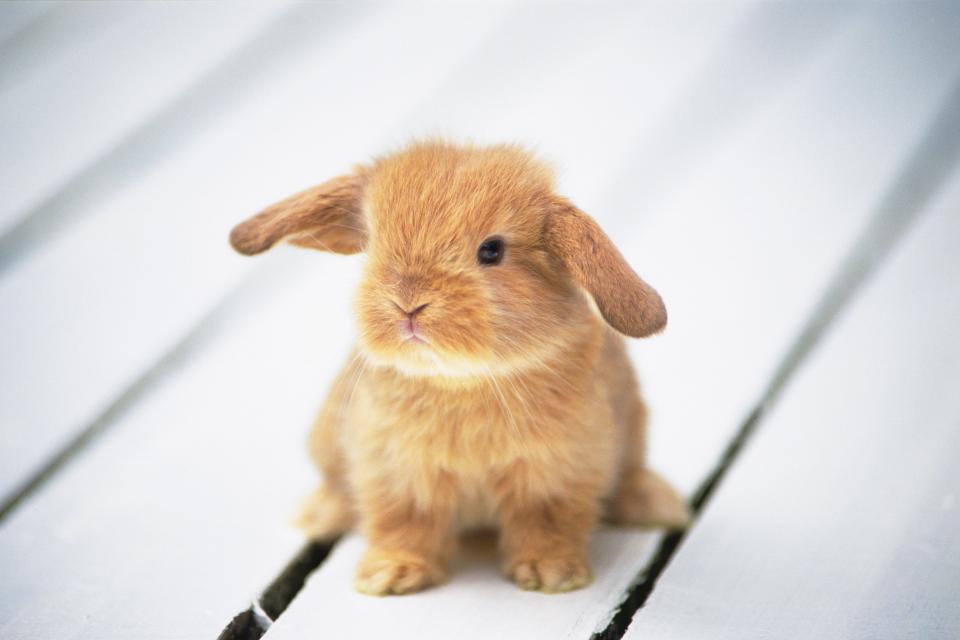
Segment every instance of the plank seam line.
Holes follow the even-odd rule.
[[[35,16],[14,31],[8,34],[6,38],[0,41],[0,59],[8,59],[7,56],[14,50],[22,46],[23,42],[28,40],[36,36],[36,32],[42,29],[50,23],[60,18],[66,11],[66,4],[52,6],[42,13]]]
[[[310,542],[305,545],[263,592],[249,607],[235,616],[219,635],[217,640],[259,640],[286,609],[303,587],[309,575],[321,565],[336,544],[336,540],[327,542]]]
[[[274,260],[255,270],[226,294],[183,336],[129,384],[100,412],[62,446],[38,469],[0,501],[0,522],[33,494],[54,478],[57,474],[155,389],[186,364],[191,357],[220,332],[228,319],[255,305],[281,276],[289,271],[288,263]]]
[[[195,134],[200,132],[235,101],[240,101],[250,89],[283,59],[294,57],[306,47],[315,43],[318,32],[316,23],[322,8],[338,5],[312,5],[308,3],[293,5],[227,55],[208,72],[120,137],[115,144],[65,180],[53,192],[31,207],[0,236],[0,273],[24,259],[41,245],[96,209],[93,205],[100,198],[117,190],[119,185],[131,183]],[[329,29],[333,24],[332,16],[326,15],[320,26]],[[335,16],[341,19],[346,15],[357,16],[342,7]]]
[[[249,607],[238,614],[230,621],[217,640],[258,640],[269,628],[276,619],[287,607],[305,583],[306,575],[303,580],[292,580],[285,578],[286,570],[279,575],[273,584],[299,584],[296,591],[290,593],[289,598],[276,606],[276,615],[268,616],[266,621],[257,618],[255,614],[261,600],[272,592],[269,586],[260,600],[255,600]],[[326,556],[324,553],[309,570],[308,574],[319,568]],[[291,565],[304,554],[306,550],[302,550],[295,559],[291,561]],[[826,34],[826,33],[821,34],[821,41]],[[457,77],[454,72],[450,77]],[[330,543],[331,548],[336,542]],[[479,46],[477,50],[483,50]],[[740,28],[745,28],[742,24]],[[758,19],[755,15],[754,19]]]
[[[797,337],[791,344],[757,403],[740,427],[713,468],[695,492],[691,500],[693,519],[688,530],[665,535],[651,560],[639,574],[605,628],[593,634],[591,640],[618,640],[623,637],[634,617],[644,605],[687,534],[695,525],[699,515],[756,431],[764,415],[775,403],[794,374],[815,349],[830,327],[849,305],[912,225],[925,213],[926,206],[947,182],[960,160],[960,98],[960,77],[957,77],[938,111],[894,179],[892,186],[883,194],[874,213],[830,281]]]

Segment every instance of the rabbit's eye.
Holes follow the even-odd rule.
[[[504,244],[503,239],[496,237],[486,239],[479,247],[477,254],[478,262],[482,265],[497,265],[502,259],[504,251]]]

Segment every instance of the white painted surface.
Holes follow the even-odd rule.
[[[588,547],[596,579],[589,588],[559,595],[549,595],[521,590],[506,581],[498,571],[499,562],[492,539],[468,547],[460,556],[451,582],[432,590],[401,597],[372,597],[355,592],[351,585],[353,571],[366,543],[353,534],[341,542],[284,614],[280,616],[264,637],[268,640],[302,638],[325,633],[341,638],[545,638],[589,638],[601,620],[605,622],[635,577],[638,559],[649,557],[657,545],[657,536],[625,530],[607,529],[594,535]]]
[[[355,162],[382,149],[387,131],[434,92],[438,83],[499,24],[511,5],[495,7],[450,7],[412,12],[402,7],[379,8],[346,32],[324,33],[322,25],[349,9],[340,5],[316,5],[307,16],[317,24],[318,42],[296,62],[279,69],[260,93],[239,104],[210,128],[155,166],[142,179],[122,185],[28,259],[0,275],[0,306],[11,311],[0,316],[0,425],[4,446],[0,454],[0,495],[9,493],[82,427],[102,411],[136,377],[182,337],[256,263],[233,254],[225,240],[232,225],[267,204],[349,168]],[[399,52],[389,56],[367,51],[373,43]]]
[[[263,302],[274,307],[243,322],[225,341],[190,360],[190,367],[112,428],[105,438],[45,490],[22,505],[0,530],[0,563],[13,577],[3,598],[10,608],[0,613],[5,637],[31,637],[31,630],[54,636],[70,630],[78,637],[124,637],[117,629],[143,637],[165,637],[168,610],[177,610],[179,630],[197,629],[197,635],[227,621],[264,587],[299,545],[299,535],[285,526],[294,504],[317,481],[305,462],[303,437],[332,371],[341,364],[349,338],[349,283],[337,286],[344,270],[341,258],[313,254],[298,264],[323,263],[314,295],[304,295],[308,285],[301,278],[284,286],[287,303]],[[140,217],[126,227],[136,239],[127,257],[136,263],[117,273],[104,258],[87,278],[112,278],[97,302],[128,318],[130,303],[143,300],[133,285],[147,272],[164,288],[160,299],[170,301],[171,293],[218,272],[210,247],[225,247],[223,233],[251,201],[267,202],[363,157],[363,150],[345,149],[349,135],[355,145],[380,145],[375,132],[345,131],[338,120],[323,132],[331,148],[311,163],[288,136],[290,166],[272,169],[290,185],[243,184],[209,215],[216,218],[190,235],[181,231],[198,209],[167,212],[168,225],[140,230]],[[213,152],[178,154],[146,180],[131,187],[128,204],[106,209],[118,212],[108,218],[89,218],[87,235],[68,245],[75,250],[94,241],[105,220],[124,221],[123,213],[148,205],[203,165],[219,148],[204,140]],[[567,91],[566,79],[559,74],[546,82],[534,82],[517,100],[530,100],[544,110]],[[610,562],[652,544],[652,537],[613,533]],[[343,40],[357,46],[396,29],[400,17],[381,15],[362,39]],[[714,25],[700,20],[686,27],[706,38],[722,36],[733,13]],[[98,334],[93,344],[125,340],[117,325],[100,329],[91,321],[84,326]],[[85,264],[60,247],[53,247],[48,258],[76,260],[59,267],[64,274]],[[510,127],[511,104],[496,107],[489,123]],[[255,113],[264,114],[290,103],[290,95],[281,95]],[[238,124],[214,138],[221,143],[256,118],[237,119]],[[629,574],[611,578],[610,594],[621,593]],[[174,262],[157,242],[164,237],[182,257]],[[442,93],[447,99],[466,83],[456,77]],[[552,113],[554,128],[563,128],[563,111]],[[143,613],[157,602],[167,603],[156,615]],[[524,21],[543,21],[533,11],[523,10]],[[91,310],[91,320],[104,321],[103,308]],[[63,604],[52,617],[47,610],[52,599]],[[289,263],[291,251],[266,260]],[[93,245],[83,255],[95,259],[101,252]],[[252,262],[230,257],[237,270]],[[397,107],[396,103],[379,112],[381,121]],[[588,32],[599,36],[605,26],[601,21]],[[568,19],[566,29],[575,34],[579,23]],[[332,151],[338,132],[342,135],[339,153]],[[163,202],[140,215],[159,214]],[[90,493],[88,487],[106,487],[110,490]],[[689,56],[689,69],[696,67],[697,56]],[[141,501],[160,504],[142,510]],[[188,309],[180,300],[173,311]],[[476,28],[476,16],[464,22]],[[206,202],[225,195],[216,191]],[[620,44],[631,35],[623,29]],[[359,110],[349,101],[343,109]],[[129,349],[138,345],[131,335]]]
[[[689,492],[701,481],[761,393],[767,380],[876,202],[943,98],[957,65],[958,46],[948,24],[937,30],[922,29],[901,12],[861,12],[844,23],[785,89],[757,106],[757,111],[729,140],[717,134],[715,144],[697,151],[697,170],[686,175],[688,181],[662,194],[662,206],[637,221],[626,216],[632,201],[612,202],[606,218],[596,211],[640,272],[664,293],[672,318],[666,335],[634,345],[654,414],[652,461]],[[351,592],[351,575],[364,545],[354,537],[337,548],[266,636],[271,640],[292,640],[333,628],[343,637],[456,638],[522,637],[539,638],[585,637],[604,626],[624,589],[646,563],[658,537],[654,535],[623,531],[601,534],[591,548],[598,581],[584,591],[552,597],[521,593],[497,574],[493,557],[471,562],[445,586],[407,599],[369,599]],[[896,100],[874,101],[877,90],[904,85]],[[836,93],[842,86],[853,109],[837,112]],[[744,47],[763,46],[760,37],[739,42]],[[640,150],[638,165],[652,161]],[[763,80],[748,73],[741,81]],[[751,60],[749,50],[736,56]]]
[[[239,217],[418,133],[442,132],[485,140],[517,139],[533,143],[559,164],[563,189],[607,227],[641,273],[662,290],[672,313],[667,335],[634,346],[654,412],[652,459],[688,492],[698,483],[750,407],[833,269],[938,103],[960,61],[954,28],[930,9],[812,6],[798,23],[796,10],[720,5],[618,7],[605,13],[569,5],[546,13],[542,7],[381,7],[324,38],[209,129],[111,196],[0,280],[0,325],[0,426],[3,438],[0,491],[13,485],[172,344],[255,264],[228,254],[224,234]],[[316,481],[303,456],[305,428],[350,340],[349,282],[356,260],[285,252],[268,258],[291,277],[132,412],[0,527],[0,633],[3,637],[154,638],[212,637],[278,572],[300,543],[285,523],[294,503]],[[584,637],[601,625],[658,540],[656,535],[611,530],[597,535],[591,548],[598,580],[589,590],[557,597],[521,593],[497,576],[490,554],[469,560],[448,586],[410,598],[376,601],[353,594],[348,583],[362,543],[354,538],[339,546],[268,636],[299,639],[318,635],[508,637],[523,629],[532,637]],[[770,56],[772,36],[794,44]],[[731,74],[702,86],[718,68]],[[671,179],[648,171],[663,162]]]
[[[960,175],[955,175],[952,189],[910,233],[805,364],[725,480],[658,583],[646,607],[639,611],[626,637],[632,640],[778,638],[947,640],[960,637],[960,509],[960,472],[955,461],[960,447],[960,337],[960,263],[957,259],[957,240],[960,236]]]
[[[859,13],[764,110],[758,110],[727,144],[711,148],[674,192],[659,197],[660,205],[633,228],[613,229],[614,236],[631,248],[630,258],[661,291],[668,305],[670,324],[663,336],[634,344],[634,351],[653,410],[652,457],[672,462],[672,475],[686,492],[696,487],[738,427],[754,407],[852,241],[860,233],[960,74],[960,41],[955,37],[960,19],[949,11],[915,12],[908,6],[886,6]]]
[[[47,197],[201,79],[291,5],[282,1],[267,3],[236,2],[144,3],[82,2],[59,5],[19,45],[5,52],[0,79],[0,137],[3,141],[3,152],[0,156],[0,235],[7,231]]]
[[[243,308],[244,321],[234,324],[114,426],[109,433],[0,524],[0,637],[11,640],[58,638],[101,640],[213,638],[266,587],[303,543],[300,534],[287,524],[299,498],[298,490],[314,482],[304,454],[305,430],[319,401],[322,388],[334,375],[352,339],[349,298],[356,260],[304,255],[295,267],[260,290],[263,295]]]
[[[62,4],[61,2],[39,1],[31,2],[8,2],[0,3],[0,51],[10,51],[8,40],[13,38],[22,37],[24,30],[34,25],[41,19]]]

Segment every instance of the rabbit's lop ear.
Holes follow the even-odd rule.
[[[591,294],[606,322],[618,331],[632,337],[645,337],[663,329],[667,320],[666,310],[660,295],[634,272],[611,241],[594,220],[566,200],[558,199],[548,218],[545,231],[547,246],[563,262],[575,280]]]
[[[230,235],[230,244],[241,254],[252,255],[264,252],[282,239],[299,246],[344,254],[353,254],[362,250],[366,239],[365,224],[362,213],[362,200],[365,179],[359,172],[337,177],[318,186],[305,190],[269,207],[251,218],[235,226]]]

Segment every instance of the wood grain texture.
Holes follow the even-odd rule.
[[[956,638],[960,632],[960,613],[955,600],[960,587],[957,495],[960,479],[957,469],[960,368],[960,295],[956,240],[960,235],[960,177],[955,172],[952,188],[937,200],[930,215],[918,224],[821,344],[769,416],[666,572],[626,635],[629,639],[744,638]]]

